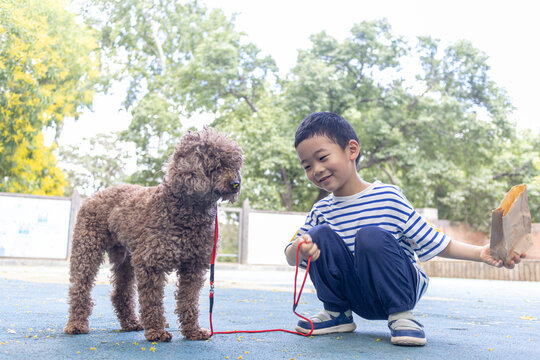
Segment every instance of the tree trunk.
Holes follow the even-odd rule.
[[[286,174],[286,169],[282,167],[280,170],[282,177],[282,182],[286,189],[286,193],[280,193],[280,196],[285,207],[287,211],[292,211],[292,191],[293,187],[291,182],[288,179],[287,172]]]

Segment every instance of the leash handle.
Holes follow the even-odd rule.
[[[217,248],[217,244],[219,236],[218,224],[217,205],[216,207],[214,239],[214,244],[211,258],[210,271],[210,283],[209,306],[209,319],[210,323],[211,337],[215,334],[255,333],[272,332],[279,331],[299,335],[306,337],[310,336],[314,330],[314,326],[312,321],[296,312],[305,283],[307,279],[309,269],[311,262],[311,256],[307,259],[307,264],[303,281],[297,296],[297,281],[299,266],[299,255],[300,247],[305,241],[299,242],[296,252],[296,265],[294,281],[293,306],[293,313],[299,317],[307,321],[311,326],[311,330],[307,334],[295,331],[283,329],[251,330],[240,330],[230,331],[214,332],[213,328],[212,315],[214,303],[214,277],[215,267],[214,269]]]

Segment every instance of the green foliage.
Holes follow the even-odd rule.
[[[205,113],[214,117],[213,126],[237,139],[246,154],[242,200],[248,198],[254,208],[307,211],[316,200],[325,195],[308,182],[299,164],[293,145],[294,132],[299,122],[311,112],[332,111],[347,118],[358,132],[361,148],[359,171],[368,182],[377,179],[400,186],[415,207],[437,207],[442,218],[470,222],[475,228],[487,230],[490,214],[511,186],[523,182],[530,183],[529,191],[533,212],[538,213],[538,135],[516,133],[508,117],[513,108],[505,92],[490,79],[486,55],[465,40],[443,47],[438,40],[420,36],[414,44],[393,33],[387,20],[364,22],[354,25],[348,38],[340,42],[324,32],[311,36],[312,47],[300,51],[296,65],[285,78],[273,81],[277,69],[271,57],[261,57],[256,45],[243,43],[242,35],[234,29],[234,19],[227,19],[222,11],[208,9],[196,1],[166,4],[149,0],[108,1],[92,0],[97,16],[87,16],[101,35],[101,46],[116,71],[111,73],[111,79],[127,79],[130,83],[124,104],[134,115],[130,128],[121,136],[136,145],[139,171],[131,176],[131,181],[143,184],[155,184],[162,178],[161,167],[177,139],[185,130],[182,126],[183,119]]]
[[[237,112],[244,108],[248,113],[256,112],[255,102],[263,95],[267,76],[276,70],[273,60],[267,57],[260,57],[256,46],[242,42],[242,35],[234,30],[234,24],[219,10],[210,10],[196,1],[191,1],[184,4],[177,2],[157,2],[149,0],[112,1],[92,0],[91,4],[97,9],[95,17],[90,10],[87,17],[101,33],[101,45],[109,61],[114,64],[113,78],[121,78],[130,82],[124,104],[134,117],[128,130],[123,133],[123,140],[135,142],[137,149],[138,173],[132,176],[132,181],[144,184],[154,184],[160,181],[162,175],[159,168],[183,131],[182,119],[203,112],[217,113],[232,109]]]
[[[61,172],[56,166],[56,161],[51,152],[55,149],[44,146],[41,131],[47,127],[51,127],[59,133],[65,116],[77,117],[79,108],[90,104],[93,96],[92,81],[97,75],[99,62],[95,54],[97,45],[90,30],[75,21],[75,15],[65,10],[66,2],[59,0],[3,0],[0,5],[0,177],[2,181],[1,190],[32,193],[62,195],[65,181]]]
[[[520,133],[516,138],[511,141],[507,141],[495,156],[494,166],[491,169],[492,181],[498,183],[502,187],[502,191],[507,192],[513,185],[526,183],[527,185],[529,204],[531,210],[532,222],[540,223],[540,134],[535,134],[528,130]],[[502,197],[497,197],[497,207],[502,200]]]
[[[530,160],[533,153],[525,148],[517,150],[516,146],[520,141],[507,117],[512,107],[505,93],[489,77],[487,56],[464,40],[441,49],[438,41],[427,37],[419,38],[415,48],[407,44],[400,37],[393,34],[388,23],[383,21],[365,22],[353,27],[350,38],[340,42],[323,33],[312,36],[312,47],[300,53],[297,65],[284,85],[286,107],[295,123],[311,112],[330,110],[342,115],[352,123],[358,134],[361,147],[359,171],[368,182],[377,179],[400,186],[415,207],[437,207],[441,217],[453,220],[467,221],[477,228],[487,230],[490,220],[490,211],[497,206],[512,182],[530,180],[533,173],[537,174]],[[496,176],[508,166],[499,160],[502,148],[513,148],[513,161],[522,165],[513,175]],[[414,77],[401,71],[407,63],[410,71],[415,60],[420,70]],[[297,199],[309,209],[310,198]]]
[[[240,201],[248,198],[253,208],[279,210],[284,209],[304,209],[304,204],[298,204],[296,193],[306,193],[307,180],[303,174],[303,170],[299,164],[294,150],[293,139],[290,135],[295,129],[290,126],[287,113],[279,107],[278,96],[268,95],[256,103],[258,112],[240,111],[231,110],[214,121],[214,126],[220,130],[229,134],[236,138],[245,153],[245,166],[243,172],[243,188]],[[308,195],[314,200],[313,193],[308,191]]]

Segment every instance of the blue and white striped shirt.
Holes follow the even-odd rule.
[[[374,181],[368,188],[357,194],[345,197],[336,197],[331,194],[314,205],[307,217],[305,224],[300,228],[297,237],[307,233],[309,229],[317,225],[326,224],[341,237],[351,252],[354,254],[355,235],[359,229],[369,226],[379,226],[393,235],[417,270],[417,301],[426,290],[429,280],[421,266],[417,263],[416,258],[424,262],[434,257],[444,250],[450,242],[450,238],[438,230],[417,213],[397,186],[384,184],[379,181]]]

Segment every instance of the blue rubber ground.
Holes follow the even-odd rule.
[[[119,333],[119,326],[108,297],[111,288],[107,285],[96,285],[93,294],[96,305],[90,321],[91,334],[74,336],[64,334],[62,330],[67,318],[67,284],[44,283],[5,279],[0,276],[0,359],[263,359],[467,359],[540,359],[540,283],[433,278],[427,293],[414,312],[424,325],[428,341],[426,346],[415,348],[393,346],[390,342],[386,321],[368,321],[355,317],[358,328],[354,333],[306,338],[285,333],[218,335],[207,341],[189,341],[182,338],[174,315],[174,286],[168,285],[166,291],[167,318],[174,337],[172,342],[152,344],[144,339],[143,332]],[[241,329],[249,330],[282,327],[293,330],[298,318],[291,312],[292,292],[217,288],[214,312],[214,330],[219,331]],[[313,293],[304,293],[298,309],[302,313],[316,313],[321,307]],[[201,293],[201,324],[208,329],[208,288]]]

